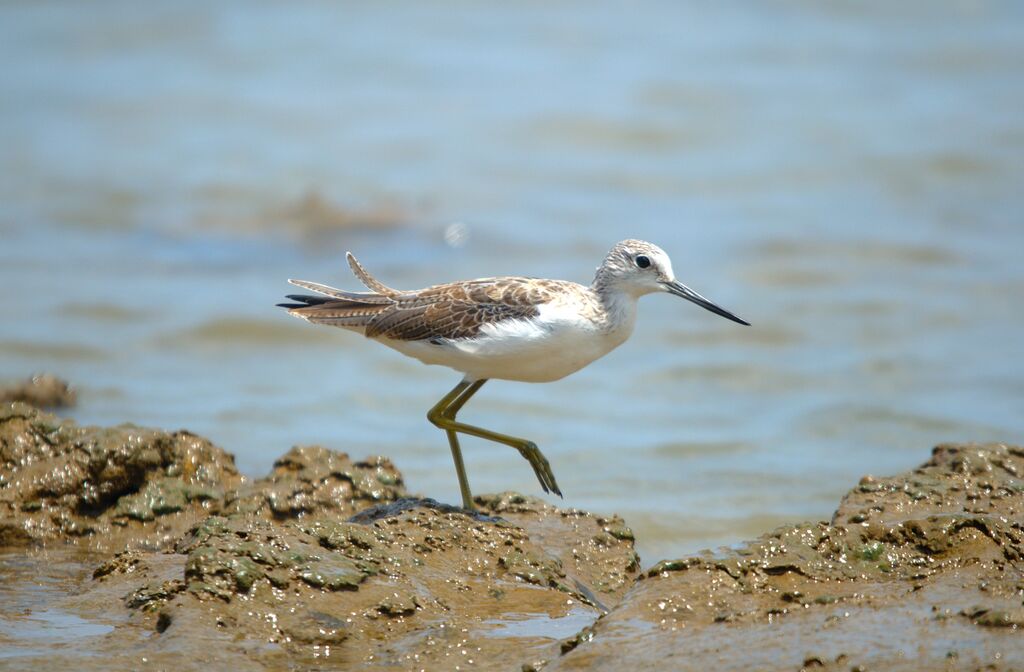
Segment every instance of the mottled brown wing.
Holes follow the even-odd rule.
[[[395,305],[371,318],[364,333],[369,337],[383,337],[398,340],[460,339],[476,337],[484,325],[512,319],[528,319],[539,315],[539,307],[553,298],[553,291],[549,281],[540,281],[523,278],[497,278],[436,286],[417,292],[394,297]]]

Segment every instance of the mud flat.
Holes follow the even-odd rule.
[[[81,427],[20,402],[0,407],[0,669],[461,669],[829,669],[1024,669],[1024,449],[1001,445],[943,445],[917,470],[891,478],[865,478],[844,498],[831,521],[783,527],[736,549],[659,562],[642,572],[629,528],[618,518],[559,508],[513,493],[477,497],[480,514],[410,495],[398,470],[384,457],[361,459],[320,447],[296,447],[280,458],[266,477],[253,481],[238,474],[232,456],[195,434],[132,427]]]

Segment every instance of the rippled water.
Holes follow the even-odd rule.
[[[234,452],[246,473],[261,474],[292,443],[316,442],[355,453],[393,456],[414,491],[457,502],[458,490],[444,437],[423,414],[458,378],[346,333],[302,324],[274,308],[291,276],[355,288],[342,260],[348,248],[388,284],[406,288],[480,275],[525,274],[587,281],[610,244],[627,236],[651,239],[671,252],[680,279],[753,323],[744,329],[667,295],[643,299],[637,331],[625,346],[573,377],[546,386],[491,382],[463,413],[466,420],[535,439],[551,460],[569,506],[622,514],[634,526],[645,561],[743,539],[785,521],[828,517],[840,495],[862,475],[914,467],[936,441],[1020,440],[1024,422],[1024,220],[1024,5],[1008,2],[814,3],[678,3],[665,1],[601,8],[590,3],[184,4],[13,2],[0,5],[0,284],[0,376],[11,378],[49,369],[80,385],[79,421],[189,427]],[[474,490],[540,492],[528,465],[511,449],[466,439],[464,452]]]

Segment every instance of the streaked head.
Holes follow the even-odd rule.
[[[595,287],[613,288],[636,297],[655,292],[667,292],[686,299],[710,311],[740,324],[749,325],[746,321],[723,309],[676,280],[669,255],[659,247],[649,242],[631,239],[619,242],[611,250],[598,270],[595,280]]]

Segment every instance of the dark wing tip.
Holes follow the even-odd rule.
[[[298,294],[286,295],[286,298],[298,303],[279,303],[275,306],[282,307],[288,309],[302,308],[312,306],[324,304],[335,300],[330,297]]]
[[[285,295],[290,300],[301,302],[306,305],[318,305],[333,301],[337,301],[337,299],[329,296],[322,296],[298,294]]]

